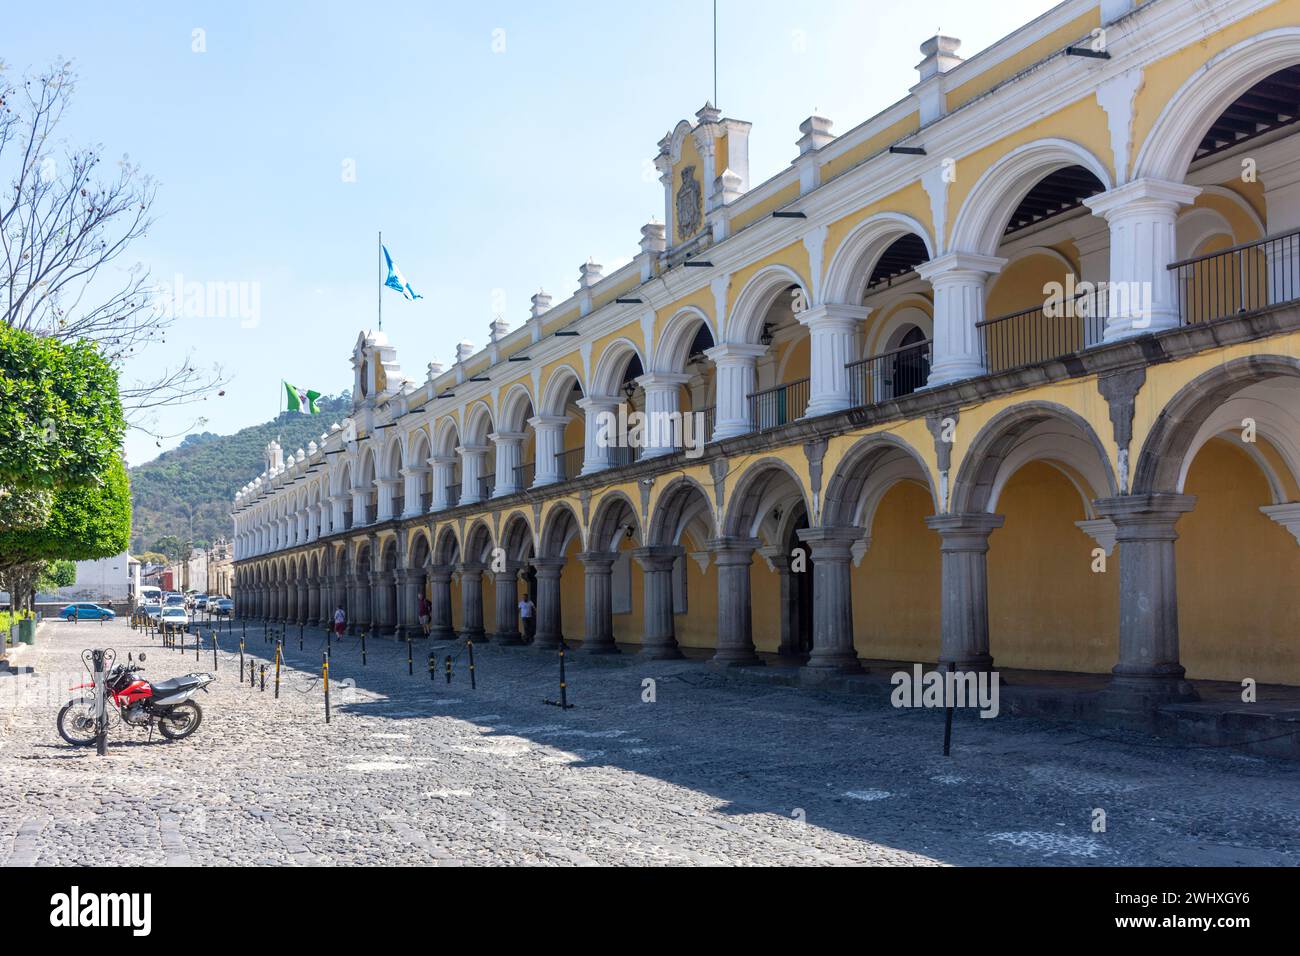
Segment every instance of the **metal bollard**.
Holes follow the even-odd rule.
[[[214,673],[219,669],[218,652],[218,644],[217,633],[214,629],[211,633],[213,653],[213,657]]]
[[[363,666],[366,666],[367,662],[367,638],[370,629],[368,628],[361,633],[361,658]]]
[[[437,660],[436,652],[430,652],[427,657],[428,672],[431,682],[436,682]]]
[[[954,702],[951,698],[945,700],[945,723],[943,753],[944,757],[949,757],[952,732],[952,726],[954,710],[953,706]],[[949,660],[948,665],[948,672],[953,673],[955,669],[955,662]],[[945,695],[947,698],[947,686],[956,686],[951,682],[945,685]]]
[[[279,699],[280,688],[282,651],[281,645],[277,645],[276,651],[275,668],[275,682],[274,693],[275,699]]]
[[[323,653],[323,677],[325,712],[325,722],[329,724],[331,719],[330,708],[329,683],[329,657],[328,653]]]
[[[450,685],[452,681],[452,659],[450,655],[446,655],[445,662],[445,675],[447,684]]]
[[[264,692],[266,688],[266,665],[264,663],[260,665],[260,691]]]
[[[476,689],[475,660],[474,662],[474,647],[471,639],[467,643],[468,657],[471,686],[472,690]]]
[[[409,632],[406,636],[406,641],[408,653],[408,675],[413,677],[413,656],[412,641]]]

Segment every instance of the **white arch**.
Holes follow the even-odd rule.
[[[462,436],[462,444],[466,446],[487,444],[487,435],[492,432],[494,428],[491,409],[485,400],[477,400],[469,405],[464,411],[463,415],[464,423],[464,432]]]
[[[1285,27],[1256,35],[1214,55],[1189,78],[1167,102],[1142,144],[1134,163],[1133,179],[1150,178],[1182,183],[1199,144],[1210,127],[1232,102],[1257,82],[1280,69],[1300,62],[1300,27]]]
[[[1190,467],[1197,455],[1207,442],[1221,435],[1228,435],[1235,444],[1247,451],[1260,467],[1268,480],[1274,505],[1287,500],[1283,484],[1272,465],[1254,446],[1241,440],[1244,419],[1250,418],[1255,422],[1257,435],[1267,440],[1290,471],[1292,480],[1300,484],[1300,415],[1297,411],[1297,395],[1300,391],[1293,379],[1284,379],[1250,385],[1221,404],[1206,420],[1198,430],[1181,464],[1177,486],[1178,493],[1183,492]]]
[[[866,358],[893,349],[912,326],[920,327],[928,339],[933,337],[933,303],[926,297],[917,293],[906,293],[873,312],[872,319],[877,315],[889,312],[889,317],[881,321],[869,321],[867,333],[864,337],[862,357]]]
[[[728,343],[756,344],[761,334],[763,321],[778,296],[791,285],[797,285],[802,289],[808,302],[813,304],[807,281],[789,266],[774,264],[762,269],[752,277],[738,295],[725,325],[725,338]]]
[[[693,306],[688,306],[681,309],[668,320],[652,352],[653,371],[668,373],[679,373],[684,370],[690,346],[697,332],[696,323],[702,321],[716,345],[718,341],[718,334],[714,323],[703,310]]]
[[[536,415],[536,404],[527,385],[523,383],[517,383],[509,388],[501,404],[501,410],[497,427],[500,432],[522,432],[526,426],[525,408],[532,408]]]
[[[1094,518],[1093,501],[1108,494],[1110,483],[1103,464],[1099,459],[1096,447],[1085,437],[1071,430],[1061,422],[1049,419],[1031,428],[1004,458],[993,480],[986,509],[990,513],[996,513],[998,502],[1007,483],[1019,469],[1034,461],[1042,461],[1055,467],[1070,481],[1080,495],[1086,518]]]
[[[935,256],[935,245],[928,229],[917,220],[902,213],[884,212],[868,218],[852,230],[839,245],[831,260],[824,285],[824,300],[829,303],[860,305],[865,297],[867,284],[878,260],[893,242],[907,234],[917,235],[924,243],[928,258]]]
[[[1059,169],[1076,165],[1086,168],[1096,176],[1106,191],[1113,188],[1114,180],[1106,165],[1083,146],[1065,139],[1049,138],[1022,145],[1008,153],[982,174],[965,200],[954,222],[951,246],[953,250],[988,256],[996,255],[1006,224],[1022,200],[1042,178]]]
[[[1205,241],[1216,235],[1225,234],[1232,238],[1234,244],[1237,240],[1234,231],[1226,218],[1219,211],[1205,207],[1188,207],[1178,217],[1176,225],[1176,257],[1179,261],[1191,258]]]
[[[635,355],[641,363],[643,371],[647,370],[646,360],[641,351],[631,340],[625,337],[621,337],[611,342],[606,346],[597,360],[592,379],[592,395],[609,396],[618,394],[625,365],[631,356]]]
[[[455,449],[460,443],[459,429],[456,420],[451,416],[446,416],[438,422],[434,445],[434,455],[441,457],[449,457],[455,455]]]
[[[576,382],[583,395],[589,392],[581,375],[569,364],[564,364],[552,371],[542,392],[541,408],[536,410],[538,415],[563,415],[566,411],[567,398],[572,389],[572,385]]]

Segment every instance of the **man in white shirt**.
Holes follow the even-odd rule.
[[[531,643],[535,633],[535,606],[528,594],[524,594],[518,604],[519,612],[523,627],[525,641]]]

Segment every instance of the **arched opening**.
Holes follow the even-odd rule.
[[[609,590],[610,624],[615,642],[620,644],[640,645],[640,627],[643,615],[644,582],[642,569],[633,554],[643,543],[639,519],[629,500],[619,492],[603,498],[593,517],[589,534],[588,555],[603,553],[614,557],[609,569]]]
[[[531,422],[535,414],[531,395],[525,386],[517,385],[508,392],[504,401],[498,427],[497,446],[497,471],[496,492],[498,496],[509,494],[532,487],[536,478],[536,436]]]
[[[668,376],[682,376],[678,383],[677,406],[684,416],[693,415],[691,437],[693,441],[706,442],[712,440],[717,411],[716,370],[707,353],[717,344],[708,319],[702,311],[688,308],[672,318],[665,327],[656,350],[655,370]]]
[[[585,394],[578,376],[569,366],[562,366],[551,374],[549,381],[543,387],[540,415],[534,421],[537,448],[535,485],[545,485],[577,477],[581,473],[584,461],[586,438],[586,415],[583,405]]]
[[[689,478],[681,477],[669,482],[654,504],[646,537],[648,551],[671,556],[672,638],[674,645],[687,649],[708,649],[717,647],[718,593],[717,570],[707,551],[708,542],[716,537],[712,511],[705,490]],[[640,605],[643,629],[648,615],[644,599],[645,578],[641,576],[642,601]]]

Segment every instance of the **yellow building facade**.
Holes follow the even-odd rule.
[[[1300,90],[1300,2],[1067,1],[968,61],[948,36],[924,42],[918,81],[898,104],[838,136],[824,116],[803,121],[791,166],[762,183],[750,183],[746,124],[706,106],[659,141],[665,217],[642,228],[639,255],[611,275],[588,261],[567,300],[540,294],[518,329],[495,321],[486,349],[462,343],[455,364],[411,381],[383,333],[362,332],[353,348],[354,414],[290,456],[270,447],[266,468],[234,501],[236,602],[244,614],[321,625],[342,605],[353,629],[422,636],[415,614],[422,593],[432,603],[433,637],[521,642],[518,602],[527,593],[536,601],[536,647],[571,642],[584,652],[707,657],[720,667],[786,662],[812,676],[853,673],[882,661],[1108,675],[1116,698],[1136,705],[1195,696],[1196,679],[1300,685]],[[608,427],[634,413],[671,425],[648,438]]]

